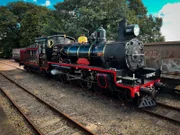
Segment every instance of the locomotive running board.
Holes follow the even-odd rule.
[[[156,104],[155,100],[154,100],[150,97],[148,96],[146,96],[142,98],[141,101],[140,106],[139,104],[138,108],[149,107],[157,105]]]

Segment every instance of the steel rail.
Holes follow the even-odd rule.
[[[24,112],[23,111],[22,112],[20,108],[12,98],[7,94],[3,88],[0,88],[0,89],[3,93],[8,99],[15,107],[22,115],[28,122],[31,126],[39,135],[43,135],[43,133],[39,130],[37,126],[34,125],[32,121],[28,118]]]
[[[169,105],[158,102],[156,102],[157,105],[170,109],[177,111],[179,111],[180,113],[180,108],[171,106]]]
[[[141,111],[146,113],[150,115],[152,115],[156,117],[170,121],[175,123],[180,124],[180,121],[167,117],[159,114],[155,113],[154,112],[143,109],[141,109]]]
[[[180,124],[180,120],[178,120],[168,117],[164,115],[159,114],[155,112],[142,108],[144,109],[141,109],[139,107],[138,111],[144,112],[148,114],[162,119],[167,120],[171,122],[173,122],[177,124]],[[158,103],[156,104],[162,107],[163,107],[177,111],[179,111],[179,108],[177,108],[170,106],[160,103]]]
[[[77,121],[73,119],[68,115],[64,113],[59,111],[59,110],[48,103],[42,99],[32,93],[26,89],[26,88],[19,84],[14,81],[7,76],[1,72],[0,73],[0,74],[10,81],[10,82],[14,83],[14,84],[28,93],[34,97],[38,100],[46,105],[51,109],[57,113],[62,116],[76,126],[81,130],[85,132],[89,135],[95,135],[97,134],[91,131],[85,127],[80,123]]]

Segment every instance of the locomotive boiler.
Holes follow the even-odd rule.
[[[107,69],[109,68],[124,69],[128,69],[132,71],[134,71],[145,66],[144,63],[143,43],[136,39],[130,39],[132,40],[121,42],[111,42],[105,41],[105,40],[95,44],[86,44],[82,45],[76,44],[64,46],[61,50],[62,57],[63,59],[67,59],[71,60],[68,62],[72,63],[76,63],[77,62],[79,58],[85,58],[90,62],[86,64],[90,66],[95,66],[102,67]]]

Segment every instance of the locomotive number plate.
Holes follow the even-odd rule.
[[[145,75],[147,79],[148,78],[153,77],[155,76],[155,72],[151,73]]]

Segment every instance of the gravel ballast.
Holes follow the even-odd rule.
[[[17,82],[23,85],[29,89],[29,90],[42,98],[55,106],[60,110],[68,114],[73,118],[79,121],[88,128],[92,130],[98,134],[107,135],[118,134],[129,135],[133,134],[140,135],[149,134],[149,135],[153,134],[162,135],[175,135],[180,133],[179,126],[173,123],[163,120],[158,119],[154,117],[138,112],[132,108],[128,108],[109,99],[102,99],[101,96],[83,91],[80,87],[71,86],[70,84],[63,84],[57,81],[58,80],[49,79],[46,77],[42,77],[36,74],[30,73],[23,71],[18,70],[0,63],[0,70],[4,70],[3,72],[11,78]],[[168,102],[172,102],[171,104],[175,103],[179,106],[180,101],[168,100]]]

